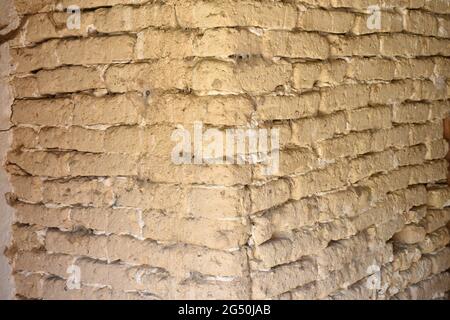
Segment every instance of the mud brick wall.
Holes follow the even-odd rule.
[[[344,0],[240,1],[218,0],[199,1],[93,0],[16,0],[14,4],[21,24],[7,40],[8,65],[13,69],[8,79],[14,98],[11,108],[12,138],[5,164],[13,191],[6,195],[15,212],[11,243],[6,253],[13,268],[16,298],[51,299],[426,299],[446,298],[450,289],[450,189],[447,184],[447,148],[442,121],[450,114],[450,2],[445,0]],[[172,160],[174,142],[170,137],[180,125],[191,131],[196,122],[202,122],[203,130],[253,127],[280,130],[279,151],[279,171],[270,175],[261,174],[261,164],[175,164]],[[67,8],[75,4],[80,8],[80,28],[69,28]]]

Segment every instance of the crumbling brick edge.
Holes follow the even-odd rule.
[[[13,208],[9,206],[6,200],[6,196],[11,190],[11,185],[8,179],[7,173],[3,165],[12,140],[10,115],[13,101],[11,88],[9,82],[9,77],[11,70],[8,39],[19,28],[20,22],[12,0],[5,0],[1,5],[1,13],[3,20],[9,23],[2,28],[0,26],[0,158],[1,162],[0,171],[0,207],[0,300],[7,300],[12,299],[15,295],[15,287],[12,275],[12,268],[7,257],[5,255],[5,251],[11,240],[11,230],[14,212]]]

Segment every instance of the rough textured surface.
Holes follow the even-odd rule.
[[[68,29],[66,8],[72,1],[16,0],[15,5],[23,23],[8,43],[14,74],[7,79],[15,89],[11,120],[13,137],[5,164],[14,192],[7,197],[15,212],[12,243],[7,253],[12,265],[17,298],[54,299],[430,299],[447,297],[450,289],[450,190],[447,184],[447,144],[443,135],[443,120],[450,114],[450,1],[441,0],[352,1],[348,0],[236,1],[225,0],[191,1],[81,0],[81,28]],[[179,124],[190,130],[197,120],[209,128],[280,128],[280,172],[270,176],[262,175],[260,165],[175,165],[170,158],[175,143],[169,138]],[[380,28],[369,28],[369,6],[378,4],[382,11]]]
[[[10,62],[10,49],[7,42],[8,36],[19,24],[19,19],[14,9],[14,5],[12,0],[5,0],[0,3],[0,160],[2,164],[5,160],[6,156],[11,144],[12,136],[10,128],[12,127],[11,119],[13,96],[9,81],[9,77],[12,70]],[[8,205],[4,196],[11,191],[11,186],[8,180],[8,174],[2,165],[0,169],[0,207],[0,300],[11,299],[14,294],[14,289],[11,272],[11,267],[4,253],[11,240],[11,227],[13,219],[13,209]]]

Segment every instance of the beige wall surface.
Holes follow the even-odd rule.
[[[1,297],[45,299],[448,299],[450,287],[450,189],[447,183],[449,145],[443,136],[443,120],[450,115],[450,2],[446,0],[202,0],[88,0],[14,0],[14,8],[2,10],[9,13],[11,24],[2,14],[1,81],[1,155],[5,160],[1,177],[0,194],[8,193],[9,208],[1,198],[0,251],[6,246],[8,259],[0,255]]]
[[[9,77],[11,70],[9,47],[7,40],[11,32],[18,27],[18,17],[13,4],[13,0],[5,0],[0,2],[0,160],[2,165],[6,159],[6,155],[11,143],[12,137],[10,128],[13,127],[10,120],[11,114],[11,108],[13,101],[13,97],[12,90],[9,83]],[[13,219],[13,210],[6,202],[5,195],[11,191],[11,187],[8,180],[8,176],[3,166],[0,169],[0,207],[0,300],[11,299],[14,293],[13,284],[11,273],[11,267],[8,260],[3,254],[9,244],[11,236],[11,227]]]

